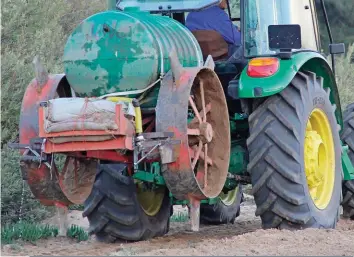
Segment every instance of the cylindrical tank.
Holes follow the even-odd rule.
[[[134,9],[122,11],[108,11],[96,14],[83,21],[74,31],[68,39],[64,51],[63,61],[65,71],[68,81],[78,96],[101,96],[106,94],[146,89],[150,85],[157,81],[161,74],[167,72],[170,68],[170,62],[168,57],[172,49],[176,49],[177,55],[181,63],[185,67],[201,66],[203,62],[203,56],[198,43],[190,31],[181,24],[171,18],[138,11]]]

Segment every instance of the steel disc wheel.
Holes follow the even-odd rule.
[[[305,139],[305,170],[307,182],[312,200],[313,200],[318,209],[325,209],[328,205],[331,199],[334,186],[335,166],[335,153],[331,127],[326,114],[320,109],[316,108],[311,114],[307,124]]]

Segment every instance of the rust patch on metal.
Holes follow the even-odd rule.
[[[26,175],[28,184],[32,193],[40,202],[42,204],[46,206],[52,206],[58,204],[66,206],[72,204],[66,197],[61,190],[58,181],[58,173],[55,165],[53,165],[51,170],[46,166],[42,164],[39,168],[38,163],[30,162],[22,162],[21,167],[22,173]]]
[[[91,159],[90,160],[72,157],[67,157],[63,170],[59,173],[59,184],[62,190],[65,195],[72,203],[77,204],[82,204],[87,198],[91,192],[92,188],[94,182],[97,169],[98,161]]]
[[[40,102],[49,100],[54,98],[57,93],[58,87],[65,77],[65,74],[49,75],[45,84],[41,86],[41,90],[38,90],[39,83],[35,78],[27,88],[22,102],[20,118],[19,131],[20,136],[19,143],[22,144],[29,144],[31,139],[38,137],[39,133],[38,110]],[[26,178],[29,186],[33,194],[43,205],[52,206],[59,203],[66,206],[72,204],[62,192],[58,182],[58,175],[56,167],[54,163],[52,163],[52,169],[50,169],[42,163],[39,167],[39,163],[33,162],[22,162],[20,163],[22,173]],[[20,150],[21,154],[24,154],[25,150]]]

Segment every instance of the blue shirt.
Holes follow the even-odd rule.
[[[238,30],[237,26],[234,25],[227,14],[224,10],[217,6],[212,7],[208,8],[201,11],[193,12],[189,13],[186,20],[186,26],[190,31],[199,30],[214,30],[220,33],[228,44],[241,44],[241,36]]]

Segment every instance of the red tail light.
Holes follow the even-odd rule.
[[[267,77],[271,76],[277,72],[279,68],[279,59],[277,58],[270,57],[267,57],[263,58],[255,58],[250,61],[248,67],[247,72],[248,76],[253,77],[259,78],[262,77]]]

